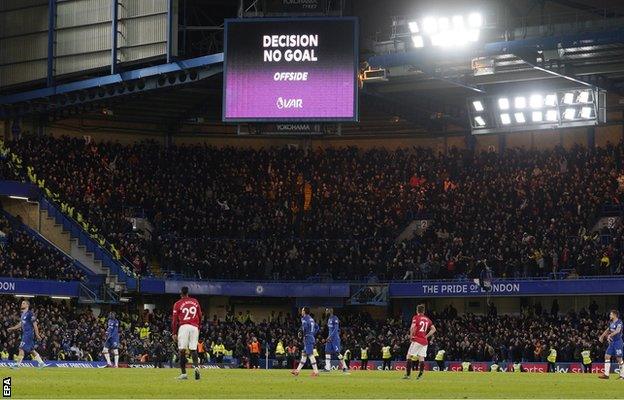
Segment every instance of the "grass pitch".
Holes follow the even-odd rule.
[[[41,370],[24,368],[19,370],[2,369],[2,377],[12,377],[12,397],[17,398],[251,398],[456,398],[464,399],[481,398],[597,398],[605,399],[624,398],[624,381],[615,379],[617,374],[608,381],[599,380],[596,374],[486,373],[426,372],[423,380],[402,380],[403,371],[354,371],[349,377],[335,371],[312,379],[306,369],[299,378],[291,376],[288,370],[202,370],[202,380],[195,382],[189,370],[189,381],[177,381],[173,378],[180,372],[174,369],[80,369],[52,368]]]

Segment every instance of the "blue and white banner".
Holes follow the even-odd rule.
[[[194,295],[240,296],[249,297],[329,297],[340,298],[349,297],[350,293],[350,287],[348,283],[291,283],[285,282],[281,283],[265,282],[212,282],[190,281],[165,281],[165,289],[166,293],[176,294],[180,292],[181,287],[186,286],[189,288],[189,292]]]
[[[549,295],[586,295],[590,293],[594,295],[601,295],[620,294],[624,293],[624,277],[618,278],[577,279],[557,280],[493,280],[491,291],[486,291],[478,284],[471,281],[457,282],[443,281],[435,282],[389,283],[389,297],[477,297],[490,296],[503,297]]]
[[[106,368],[106,362],[71,361],[45,361],[44,363],[46,368],[50,367],[55,368]],[[20,364],[20,368],[38,368],[38,364],[33,361],[25,361]],[[3,360],[0,363],[0,368],[13,367],[15,366],[15,361]]]
[[[69,282],[63,282],[48,280],[22,279],[17,279],[5,277],[0,277],[0,294],[30,295],[51,296],[78,297],[79,293],[79,282],[75,281]]]

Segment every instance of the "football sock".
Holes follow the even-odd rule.
[[[184,351],[180,351],[180,366],[181,372],[182,374],[186,374],[186,361],[187,363],[186,356],[186,352]]]
[[[114,349],[113,351],[114,359],[114,363],[115,367],[118,367],[119,355],[118,349]]]
[[[193,364],[194,368],[197,369],[199,364],[198,363],[198,354],[196,350],[192,350],[191,353]]]
[[[605,361],[604,368],[604,375],[609,376],[610,372],[610,368],[611,364],[610,361]]]
[[[110,356],[108,350],[103,350],[103,354],[105,359],[107,363],[107,365],[111,365],[111,363]]]
[[[42,363],[43,365],[43,361],[41,357],[38,353],[35,353],[34,359],[37,363],[41,365]]]
[[[316,360],[314,356],[310,356],[310,361],[314,372],[317,373],[318,373],[318,370]]]
[[[331,354],[326,354],[325,357],[326,360],[325,365],[325,370],[328,371],[331,369]]]
[[[406,365],[406,376],[410,376],[411,374],[413,361],[410,359],[408,359]]]
[[[619,363],[620,377],[624,378],[624,361],[623,361]]]
[[[421,377],[422,376],[424,372],[424,368],[425,366],[424,362],[420,362],[419,369],[419,373],[418,377]]]
[[[297,372],[300,372],[303,367],[305,364],[307,360],[307,356],[302,354],[300,362],[297,368]]]

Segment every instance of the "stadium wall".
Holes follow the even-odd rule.
[[[439,137],[423,137],[399,135],[384,135],[380,137],[364,136],[285,137],[273,136],[239,136],[233,133],[223,134],[223,127],[214,126],[214,134],[197,135],[191,134],[178,134],[171,136],[172,143],[182,145],[210,145],[218,147],[246,147],[257,148],[294,145],[303,148],[321,148],[353,146],[365,149],[372,148],[385,148],[392,149],[416,146],[443,152],[451,148],[466,148],[466,137],[462,135]],[[617,124],[590,128],[579,128],[551,131],[522,132],[499,135],[480,135],[474,137],[475,149],[479,151],[493,150],[498,152],[503,144],[506,148],[547,149],[562,145],[565,149],[577,145],[588,146],[592,128],[594,132],[594,142],[596,146],[604,147],[609,143],[619,143],[624,137],[624,125]],[[161,126],[135,123],[121,123],[102,120],[91,120],[86,123],[81,120],[74,120],[61,124],[52,124],[46,128],[47,133],[57,137],[65,135],[75,137],[90,136],[93,141],[110,141],[128,144],[151,139],[164,145],[167,139]]]

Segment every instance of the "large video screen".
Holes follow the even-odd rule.
[[[357,121],[357,87],[356,76],[358,64],[358,43],[357,22],[356,18],[308,18],[292,19],[267,18],[227,20],[225,24],[224,97],[223,120],[231,122],[260,121]]]

